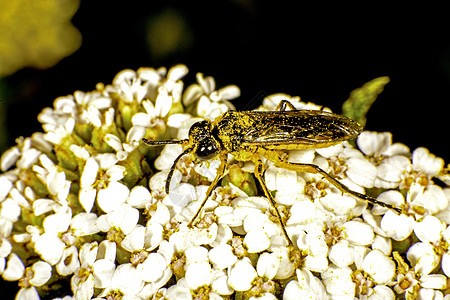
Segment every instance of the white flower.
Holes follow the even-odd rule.
[[[139,211],[128,204],[125,203],[118,206],[117,209],[110,212],[99,217],[96,224],[101,231],[106,232],[116,229],[120,229],[121,232],[126,235],[130,233],[134,229],[137,224],[139,217]]]
[[[380,160],[386,157],[397,155],[402,155],[406,156],[409,155],[409,148],[405,145],[400,143],[396,143],[392,144],[392,134],[389,132],[380,132],[364,131],[357,137],[357,144],[360,150],[366,155],[372,157],[376,160]]]
[[[35,287],[39,287],[43,285],[50,279],[51,275],[51,267],[47,262],[38,261],[30,267],[25,270],[24,277],[20,280],[22,283],[22,287],[17,294],[16,299],[24,300],[33,299],[39,299],[39,296]]]
[[[80,201],[86,212],[90,212],[93,206],[95,199],[101,209],[106,212],[109,212],[115,209],[126,201],[130,192],[127,186],[120,182],[119,181],[125,176],[125,167],[115,164],[118,160],[114,154],[98,154],[93,157],[89,157],[86,161],[81,177],[81,188],[79,193]]]
[[[240,96],[240,91],[237,86],[231,85],[215,91],[215,81],[211,76],[204,77],[202,73],[197,73],[196,77],[199,84],[194,84],[188,87],[183,97],[183,103],[187,106],[198,100],[197,109],[197,115],[207,118],[213,119],[230,109],[234,109],[234,107],[228,100],[236,98]]]
[[[431,178],[440,173],[444,165],[444,161],[430,153],[427,149],[422,147],[416,149],[412,154],[412,162],[405,156],[398,155],[384,159],[378,167],[378,176],[381,181],[380,183],[387,183],[379,185],[382,187],[389,188],[394,188],[398,186],[401,188],[409,188],[414,185],[418,185],[424,187],[426,187],[432,183]]]
[[[37,238],[34,247],[36,252],[41,255],[41,258],[50,264],[55,265],[59,261],[63,254],[66,244],[59,235],[62,233],[67,231],[70,225],[72,218],[72,213],[69,207],[68,209],[63,210],[52,215],[47,216],[44,221],[43,225],[45,232]]]
[[[115,244],[104,241],[98,246],[97,242],[83,244],[79,252],[79,260],[81,264],[75,272],[73,277],[71,279],[71,286],[77,298],[90,299],[93,295],[94,287],[102,288],[110,286],[115,267],[114,261],[115,257]],[[104,253],[103,257],[100,253]]]
[[[433,253],[433,249],[430,244],[422,243],[415,243],[410,249],[407,254],[407,257],[414,269],[410,269],[408,265],[404,262],[402,258],[394,255],[394,257],[397,261],[399,266],[397,277],[397,283],[394,287],[394,290],[399,294],[403,293],[407,299],[424,299],[433,298],[435,294],[439,299],[443,299],[440,290],[447,288],[448,277],[440,274],[428,274],[436,267],[439,262],[438,257]]]

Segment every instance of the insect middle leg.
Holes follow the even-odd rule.
[[[398,213],[402,213],[401,209],[389,204],[379,201],[374,198],[369,196],[352,190],[345,185],[340,182],[328,173],[322,169],[318,166],[313,164],[289,162],[282,158],[276,151],[270,150],[265,149],[261,147],[258,152],[265,157],[274,163],[276,167],[287,169],[293,171],[316,174],[320,174],[321,175],[341,192],[349,194],[373,204],[395,210]]]
[[[281,214],[278,209],[277,204],[274,199],[271,193],[267,187],[263,178],[264,172],[263,164],[258,154],[258,157],[255,156],[253,160],[255,164],[255,170],[254,174],[263,190],[263,191],[265,195],[269,200],[271,204],[271,205],[275,211],[281,227],[283,234],[291,247],[294,248],[294,245],[288,235],[284,224],[282,218]]]
[[[191,220],[188,225],[188,227],[192,228],[195,223],[197,218],[200,214],[208,199],[211,196],[212,192],[217,185],[219,181],[224,175],[227,162],[227,158],[226,154],[220,156],[221,163],[220,164],[217,170],[217,173],[215,178],[211,184],[210,185],[206,193],[205,197],[197,211]]]
[[[277,106],[275,110],[278,111],[286,111],[286,107],[289,107],[290,110],[298,110],[293,106],[292,102],[291,104],[288,100],[281,100]]]

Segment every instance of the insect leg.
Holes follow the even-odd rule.
[[[263,166],[263,164],[261,160],[257,155],[253,160],[255,164],[255,170],[254,172],[255,176],[259,182],[259,183],[262,188],[265,195],[269,200],[276,213],[278,219],[282,229],[283,234],[291,247],[294,248],[294,246],[291,240],[288,235],[284,224],[282,220],[282,216],[277,207],[277,204],[274,199],[271,193],[267,187],[263,178],[264,171]]]
[[[224,175],[227,162],[227,155],[223,153],[220,157],[221,162],[218,168],[216,176],[212,183],[210,185],[207,191],[204,199],[197,211],[191,220],[188,225],[188,227],[192,228],[197,218],[201,212],[212,192],[217,185],[219,181]]]
[[[280,155],[275,151],[268,150],[260,147],[259,151],[261,155],[262,155],[271,161],[278,167],[294,171],[316,174],[320,174],[328,181],[343,193],[349,194],[361,199],[369,202],[375,205],[380,205],[380,206],[395,210],[398,213],[402,213],[401,209],[389,204],[379,201],[374,198],[369,196],[352,190],[345,185],[340,182],[332,176],[318,166],[313,164],[299,163],[289,162],[280,157]]]
[[[187,154],[193,150],[193,147],[188,147],[190,148],[187,148],[175,159],[171,168],[168,174],[166,181],[165,190],[166,194],[169,194],[169,189],[171,180],[177,164],[181,157]]]
[[[275,110],[278,111],[286,111],[286,107],[289,107],[290,110],[298,110],[287,100],[281,100],[277,106]]]

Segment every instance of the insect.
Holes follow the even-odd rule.
[[[318,166],[313,164],[289,162],[279,154],[276,150],[311,149],[328,147],[350,139],[356,138],[363,129],[360,125],[347,117],[319,110],[297,110],[288,100],[282,100],[274,111],[227,111],[213,121],[205,120],[194,123],[189,130],[189,138],[182,140],[150,141],[143,138],[144,143],[151,146],[171,144],[180,144],[184,146],[184,150],[175,160],[168,174],[164,191],[168,194],[170,182],[177,164],[181,157],[188,154],[193,154],[201,161],[209,160],[218,156],[220,161],[216,176],[206,192],[206,196],[188,226],[192,227],[214,189],[225,173],[228,153],[232,154],[237,161],[251,161],[255,164],[254,174],[275,212],[283,233],[290,246],[294,247],[292,242],[288,235],[279,210],[274,198],[265,183],[263,176],[265,172],[261,156],[273,162],[276,167],[284,168],[289,170],[310,173],[317,173],[321,175],[343,193],[347,193],[361,199],[396,211],[401,214],[401,209],[379,201],[372,197],[353,191]]]

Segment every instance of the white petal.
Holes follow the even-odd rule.
[[[261,252],[267,249],[270,245],[270,240],[266,233],[262,231],[257,230],[253,230],[249,232],[245,235],[244,241],[244,245],[246,246],[249,253],[256,253]]]
[[[137,267],[140,272],[142,279],[147,282],[153,282],[160,278],[163,274],[164,270],[169,266],[165,258],[161,254],[157,253],[151,253],[147,258],[144,263],[141,264]]]
[[[129,193],[128,187],[121,183],[113,181],[114,182],[110,182],[107,188],[99,190],[97,198],[97,201],[100,207],[104,212],[108,212],[112,211],[116,209],[123,203],[127,200]]]
[[[353,264],[353,253],[352,249],[347,241],[343,240],[341,240],[330,248],[330,252],[328,256],[331,262],[335,264],[336,266],[340,267],[344,267],[349,266],[352,262]]]
[[[10,198],[9,198],[2,202],[1,201],[0,212],[0,216],[11,221],[12,222],[16,222],[19,218],[22,212],[20,207],[18,203],[14,200]]]
[[[128,132],[126,137],[126,141],[130,144],[134,146],[136,142],[137,144],[144,138],[146,131],[146,130],[144,127],[140,126],[133,126]],[[124,149],[128,152],[130,152],[133,150],[127,149],[126,144],[123,145]]]
[[[388,282],[392,279],[395,274],[396,266],[394,262],[388,257],[378,250],[374,250],[369,252],[364,259],[363,263],[363,267],[364,271],[368,273],[374,280],[376,282],[380,284],[384,284]]]
[[[421,276],[420,280],[420,284],[423,288],[438,289],[445,289],[447,286],[447,278],[443,275],[433,274],[431,275],[427,275]]]
[[[150,127],[153,116],[147,113],[137,113],[133,115],[132,120],[132,124],[135,126],[146,127]]]
[[[142,186],[135,186],[135,187],[131,189],[130,194],[127,200],[127,203],[136,208],[144,208],[146,203],[150,203],[150,191],[144,187]]]
[[[419,258],[416,263],[415,267],[415,271],[419,274],[428,274],[433,270],[439,265],[440,258],[434,253],[432,254],[425,254],[419,257]]]
[[[448,278],[450,275],[450,254],[447,252],[443,254],[442,259],[441,266],[444,273]]]
[[[266,252],[265,252],[260,255],[260,256],[258,260],[257,267],[257,272],[260,277],[268,278],[269,280],[273,279],[276,274],[277,274],[280,263],[280,261],[277,257]]]
[[[33,210],[35,215],[38,216],[46,213],[52,211],[55,205],[57,205],[54,200],[46,199],[38,199],[33,202]]]
[[[163,240],[163,227],[161,224],[157,223],[149,223],[146,228],[145,242],[144,246],[147,251],[151,251],[158,247]]]
[[[211,283],[211,287],[213,291],[220,294],[221,295],[231,295],[234,291],[228,284],[228,277],[225,273],[224,271],[220,272],[214,272],[213,277],[213,279]]]
[[[64,211],[50,215],[46,217],[43,223],[43,227],[44,227],[46,233],[58,233],[65,232],[69,228],[72,216],[71,211],[70,209],[66,209],[68,210]]]
[[[167,79],[173,81],[177,81],[182,78],[188,73],[188,69],[185,65],[181,64],[178,64],[169,69],[168,73],[167,74]]]
[[[104,288],[110,286],[112,277],[114,273],[115,267],[115,266],[114,262],[108,259],[100,259],[95,262],[93,266],[94,283],[95,287],[100,288]]]
[[[299,201],[304,199],[304,193],[305,181],[302,177],[298,177],[296,172],[284,169],[283,168],[269,167],[265,173],[265,180],[267,185],[270,190],[277,190],[275,197],[276,202],[285,205],[292,205]]]
[[[277,274],[275,276],[276,279],[285,279],[291,276],[295,271],[294,265],[291,261],[288,254],[287,250],[285,250],[281,248],[278,248],[273,250],[273,255],[274,255],[279,259],[280,263]]]
[[[124,234],[129,234],[135,227],[138,221],[139,217],[139,211],[126,204],[123,204],[118,207],[118,209],[111,213],[111,220],[113,225],[121,229]]]
[[[208,251],[205,247],[199,246],[193,246],[195,247],[191,247],[185,251],[186,261],[186,265],[188,265],[191,263],[209,262],[208,261]]]
[[[414,203],[418,203],[422,204],[425,209],[427,209],[430,214],[435,214],[441,210],[445,209],[448,205],[448,200],[446,196],[441,187],[434,185],[430,185],[432,186],[427,187],[423,193],[418,195],[414,200]]]
[[[371,294],[368,298],[368,300],[377,300],[381,299],[388,300],[394,300],[395,298],[394,291],[393,293],[392,289],[387,286],[382,285],[378,285],[374,287],[373,286],[374,293]]]
[[[378,177],[379,177],[386,181],[393,182],[399,182],[404,171],[408,169],[411,165],[410,160],[404,156],[396,155],[398,156],[389,157],[383,160],[381,164],[377,167],[378,173]]]
[[[229,100],[234,99],[240,96],[240,90],[237,86],[233,85],[229,85],[223,88],[222,88],[218,91],[221,99]],[[211,94],[211,98],[213,98],[212,96]]]
[[[126,172],[126,168],[123,166],[117,165],[113,165],[115,166],[111,166],[107,171],[106,174],[109,178],[110,181],[117,181],[123,178]]]
[[[239,260],[230,271],[229,274],[228,283],[234,290],[239,291],[245,291],[251,288],[252,284],[251,284],[254,279],[257,275],[256,271],[248,261],[244,260]]]
[[[15,299],[20,300],[40,300],[39,294],[34,286],[33,286],[29,288],[23,288],[19,290]]]
[[[158,203],[156,211],[154,214],[153,213],[149,222],[155,224],[153,223],[157,223],[163,225],[167,224],[170,220],[170,212],[168,207],[164,205]]]
[[[83,245],[79,251],[79,255],[80,261],[82,264],[86,264],[90,266],[92,266],[94,263],[96,259],[98,252],[98,244],[97,242],[93,242],[91,243],[87,243],[83,244]]]
[[[348,167],[346,174],[351,180],[362,187],[371,188],[373,187],[377,173],[377,168],[367,160],[360,159],[354,158],[350,158],[346,163]]]
[[[95,201],[97,194],[97,190],[93,188],[90,186],[83,188],[80,189],[79,196],[79,200],[81,205],[86,212],[90,212],[91,211]]]
[[[122,241],[121,246],[126,250],[132,253],[132,252],[140,250],[144,248],[145,227],[141,226],[142,225],[137,225],[130,233],[126,235],[125,239]]]
[[[212,282],[212,272],[210,264],[207,262],[199,262],[197,263],[192,263],[187,266],[185,277],[191,289],[194,290],[201,286],[208,285]]]
[[[165,117],[170,110],[171,109],[173,100],[172,97],[171,97],[164,93],[159,93],[156,99],[155,107],[155,111],[158,116]]]
[[[74,235],[78,237],[83,236],[94,234],[98,232],[99,232],[99,230],[96,224],[97,219],[97,215],[93,213],[79,213],[79,214],[72,218],[71,224],[71,228],[72,230]]]
[[[112,278],[112,286],[118,289],[124,293],[135,294],[141,290],[144,285],[144,281],[140,277],[139,271],[134,267],[130,264],[120,264],[116,269]]]
[[[76,247],[75,246],[71,246],[71,247],[64,249],[62,256],[60,260],[56,265],[56,269],[59,275],[66,276],[73,273],[74,272],[80,267],[80,263],[78,259],[78,251]]]
[[[104,140],[106,143],[116,151],[119,151],[123,149],[121,140],[116,135],[110,134],[109,133],[105,135]]]
[[[444,162],[442,158],[439,158],[429,152],[426,148],[421,147],[414,150],[412,155],[412,159],[414,167],[419,169],[425,172],[428,176],[433,176],[439,173],[444,166]]]
[[[374,239],[374,234],[373,230],[371,226],[365,223],[356,221],[349,221],[344,224],[344,231],[347,237],[347,240],[353,243],[360,245],[368,245],[372,243]]]
[[[115,154],[111,153],[104,153],[100,154],[96,154],[95,157],[95,158],[99,165],[101,169],[106,170],[107,170],[116,164],[118,160]]]
[[[423,242],[430,242],[434,243],[440,241],[442,234],[445,229],[445,224],[441,221],[435,217],[430,215],[426,215],[421,221],[414,223],[414,232],[419,239]]]
[[[0,240],[0,257],[6,257],[11,253],[12,247],[11,243],[8,239],[4,238],[3,238],[1,239]],[[0,275],[1,273],[1,268],[0,270]]]
[[[369,156],[376,154],[380,154],[386,151],[392,142],[392,134],[388,132],[383,132],[379,133],[377,132],[363,131],[358,137],[357,142],[358,148],[365,154]]]
[[[232,248],[230,245],[226,244],[221,244],[211,249],[208,254],[209,258],[215,269],[221,270],[227,268],[231,266],[237,261],[237,257],[233,254]]]
[[[18,256],[14,253],[12,253],[9,258],[7,264],[6,268],[3,273],[2,275],[4,279],[11,281],[15,281],[19,279],[23,276],[25,269],[24,265]]]
[[[386,255],[390,255],[390,254],[392,250],[392,242],[390,238],[382,236],[377,234],[373,243],[372,244],[372,249],[377,249],[381,251]]]
[[[5,172],[16,163],[17,159],[19,159],[21,154],[21,153],[18,147],[12,147],[4,152],[1,157],[0,162],[0,166],[2,171]]]
[[[89,158],[86,162],[86,163],[83,170],[80,181],[80,185],[82,188],[91,186],[95,181],[97,176],[97,173],[99,169],[99,165],[98,164],[94,158]]]
[[[328,293],[339,296],[345,296],[349,299],[353,299],[355,292],[355,282],[354,284],[351,277],[352,271],[349,267],[339,268],[331,264],[326,271],[322,273],[322,279]]]
[[[5,176],[0,176],[0,202],[2,202],[6,197],[9,193],[9,192],[12,187],[12,183],[9,178],[8,178]]]

